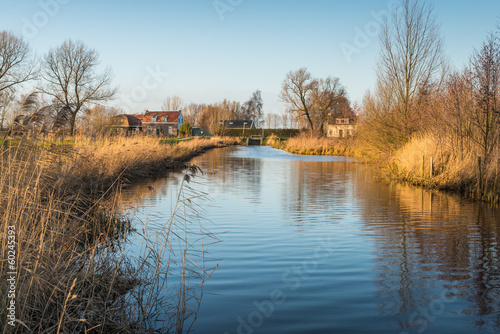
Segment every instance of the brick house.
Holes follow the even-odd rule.
[[[183,123],[183,117],[181,111],[151,112],[147,110],[145,114],[123,114],[115,116],[111,118],[112,132],[121,134],[132,133],[141,133],[154,134],[168,136],[178,136],[180,127]]]
[[[162,111],[160,112],[146,111],[142,124],[143,128],[143,132],[150,134],[154,134],[168,136],[178,136],[180,126],[184,123],[183,118],[181,111]]]
[[[111,125],[113,133],[122,133],[124,134],[130,132],[137,132],[137,133],[142,131],[142,122],[145,115],[139,114],[120,114],[122,115],[113,116],[111,119]]]

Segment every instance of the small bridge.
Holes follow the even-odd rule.
[[[248,138],[248,146],[260,146],[262,144],[263,138],[262,136],[258,135],[253,135]]]

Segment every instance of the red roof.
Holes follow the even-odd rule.
[[[128,121],[128,124],[131,125],[142,125],[142,115],[132,115],[127,114],[123,115],[126,116]]]
[[[121,114],[119,115],[114,116],[111,118],[117,119],[121,118],[125,118],[127,122],[119,123],[122,126],[138,126],[142,125],[142,123],[143,115],[142,115]],[[119,121],[115,122],[118,123],[118,122]]]
[[[143,120],[144,123],[152,123],[152,119],[155,115],[157,118],[157,122],[162,122],[162,117],[167,117],[167,122],[170,123],[177,123],[180,113],[179,111],[172,111],[152,112],[149,111],[145,113]]]

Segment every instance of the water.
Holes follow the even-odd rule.
[[[208,192],[213,204],[204,208],[205,214],[212,222],[204,226],[220,238],[221,242],[207,246],[208,255],[219,267],[203,286],[205,292],[193,331],[198,333],[500,333],[499,211],[466,201],[458,197],[377,180],[370,168],[339,157],[299,157],[266,147],[239,147],[211,151],[192,160],[207,173],[193,188]],[[161,179],[143,182],[128,189],[125,203],[140,207],[135,213],[138,219],[156,221],[168,216],[182,176],[177,173]]]

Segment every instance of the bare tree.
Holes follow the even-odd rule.
[[[12,105],[14,101],[13,92],[9,90],[3,90],[5,91],[0,91],[0,130],[3,129],[6,124],[6,121],[9,116],[8,115]]]
[[[281,115],[281,120],[283,129],[285,129],[289,128],[289,115],[285,113]]]
[[[498,37],[491,33],[487,40],[483,45],[480,51],[476,52],[472,57],[473,79],[477,104],[476,110],[473,114],[473,123],[476,127],[479,135],[479,143],[483,150],[483,154],[487,157],[490,155],[494,141],[498,139],[498,132],[500,105],[500,42]]]
[[[450,74],[445,84],[441,100],[443,104],[442,112],[440,116],[435,118],[436,124],[439,124],[445,130],[440,133],[450,137],[452,144],[451,150],[459,154],[462,160],[466,151],[471,151],[474,131],[474,127],[471,116],[477,108],[474,96],[474,91],[473,74],[468,68],[461,72],[455,72]]]
[[[199,126],[199,124],[198,120],[199,116],[207,106],[204,104],[198,104],[192,103],[190,104],[184,108],[183,113],[184,119],[186,123],[190,123],[193,126]]]
[[[331,77],[326,77],[328,78],[318,80],[312,91],[311,98],[313,102],[312,111],[313,117],[321,132],[323,132],[324,126],[328,121],[329,117],[340,117],[340,104],[347,100],[345,88],[341,84],[339,78]]]
[[[58,47],[50,50],[45,56],[42,66],[42,77],[45,81],[40,88],[43,92],[55,98],[69,113],[70,133],[74,134],[75,129],[76,117],[85,105],[102,101],[110,100],[116,92],[116,89],[110,87],[112,75],[111,69],[107,68],[104,72],[97,74],[97,68],[100,62],[97,51],[88,47],[82,42],[75,42],[68,40]]]
[[[198,122],[199,126],[205,129],[209,129],[212,134],[219,134],[220,130],[221,130],[222,114],[220,106],[214,104],[210,104],[204,108],[204,109],[200,114],[198,118]]]
[[[222,121],[233,120],[241,118],[242,111],[241,108],[241,103],[237,101],[231,101],[225,98],[222,102],[214,104],[219,108],[220,113],[220,117]]]
[[[162,107],[163,112],[164,111],[179,111],[183,107],[184,103],[183,99],[180,97],[176,95],[177,96],[167,97],[164,101]]]
[[[256,127],[260,127],[263,120],[263,103],[260,90],[257,90],[248,101],[243,104],[242,109],[242,118],[246,120],[253,120]]]
[[[279,124],[281,119],[280,115],[276,114],[271,114],[271,117],[272,127],[275,129],[279,128]]]
[[[210,130],[214,134],[219,134],[223,132],[224,121],[232,120],[237,119],[241,116],[241,103],[237,101],[231,101],[225,98],[223,101],[216,103],[209,104],[208,106],[204,106],[203,111],[199,114],[197,118],[197,122],[199,126]]]
[[[439,26],[436,22],[433,6],[424,0],[403,0],[401,8],[395,8],[390,19],[386,20],[380,35],[381,45],[381,59],[377,71],[379,87],[384,87],[391,111],[398,119],[399,123],[394,127],[399,127],[407,138],[417,129],[418,121],[421,117],[417,113],[416,102],[423,90],[427,89],[434,81],[442,78],[437,78],[444,68],[443,44],[440,32]]]
[[[310,126],[311,130],[313,130],[314,126],[311,115],[313,101],[311,95],[318,84],[317,80],[313,79],[311,75],[306,68],[302,68],[295,72],[292,71],[288,73],[282,85],[282,89],[280,97],[287,107],[287,111],[300,117],[306,118]]]
[[[34,78],[35,72],[35,67],[28,44],[24,40],[10,32],[2,31],[0,34],[0,92],[7,90],[12,90],[15,86]]]
[[[85,132],[85,133],[104,134],[111,129],[112,122],[111,118],[124,112],[116,108],[110,108],[102,106],[94,106],[90,108],[85,110],[84,113],[83,120],[79,126],[79,131]]]
[[[271,129],[272,125],[272,114],[268,113],[265,116],[265,124],[268,129]]]

